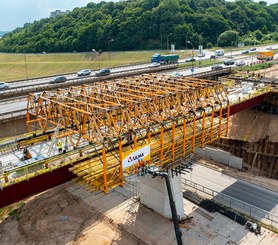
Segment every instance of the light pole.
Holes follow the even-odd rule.
[[[108,49],[109,63],[109,67],[110,65],[110,54],[111,46],[111,42],[115,41],[112,39],[111,38],[108,42]]]
[[[188,39],[187,40],[189,32],[187,33],[186,34],[186,49],[187,51],[187,47]]]
[[[171,33],[167,35],[167,52],[169,49],[168,50],[169,47],[169,36],[171,36],[173,34]]]
[[[194,70],[193,64],[194,60],[193,62],[194,52],[194,48],[193,44],[189,41],[186,42],[189,43],[192,47],[192,66],[191,71],[193,74]]]
[[[24,50],[24,54],[25,68],[26,78],[28,81],[28,78],[27,65],[25,52]]]

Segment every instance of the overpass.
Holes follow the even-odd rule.
[[[169,76],[157,74],[150,74],[114,80],[98,82],[91,85],[72,86],[71,88],[32,94],[28,95],[27,114],[27,122],[29,133],[17,140],[2,143],[0,147],[1,153],[6,157],[0,157],[4,171],[0,176],[0,207],[4,206],[72,179],[94,191],[103,191],[107,194],[110,188],[124,185],[125,177],[136,173],[138,169],[138,163],[146,163],[151,166],[155,166],[162,170],[178,169],[182,163],[180,159],[188,155],[196,149],[212,142],[227,134],[229,127],[229,116],[240,111],[260,103],[269,90],[267,86],[256,86],[247,93],[241,93],[237,91],[228,91],[221,82],[191,78],[174,78]],[[28,146],[34,157],[30,160],[13,162],[11,155],[22,155],[19,149]],[[60,155],[53,145],[60,139],[68,148],[67,152]],[[11,159],[9,164],[6,159]]]

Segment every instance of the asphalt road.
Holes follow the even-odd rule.
[[[205,167],[200,165],[194,165],[191,173],[186,173],[183,177],[194,182],[211,189],[229,196],[262,209],[270,212],[278,214],[278,193],[251,183],[246,181],[239,180]]]

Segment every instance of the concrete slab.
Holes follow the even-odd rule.
[[[141,239],[144,243],[154,245],[175,245],[176,241],[173,223],[167,219],[140,204],[136,199],[132,198],[128,199],[123,195],[117,191],[111,191],[108,195],[91,193],[91,196],[85,198],[84,201],[97,210],[104,210],[103,215],[111,220],[115,224],[117,224],[129,233]],[[182,229],[182,237],[184,244],[197,245],[229,245],[233,244],[248,245],[271,245],[278,244],[278,235],[263,229],[263,236],[255,236],[254,233],[251,233],[242,226],[236,223],[224,216],[218,213],[210,213],[206,211],[187,200],[184,200],[184,214],[193,217],[190,222],[186,223],[187,229]],[[79,191],[74,191],[75,195],[84,195],[85,192]],[[68,188],[69,191],[78,190],[78,188]]]
[[[231,244],[229,240],[221,235],[220,234],[218,235],[206,245],[220,245]]]

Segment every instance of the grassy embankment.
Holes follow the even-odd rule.
[[[109,55],[107,52],[100,55],[92,53],[77,53],[43,54],[25,54],[26,59],[27,73],[28,78],[74,72],[85,68],[96,70],[100,68],[117,66],[139,62],[150,62],[151,56],[158,51],[136,51],[132,52],[110,52],[110,63],[109,60]],[[0,81],[8,81],[20,79],[26,79],[26,75],[24,54],[6,54],[0,53]],[[189,50],[188,52],[179,53],[181,58],[189,57],[191,53]],[[165,55],[165,52],[159,52]]]

